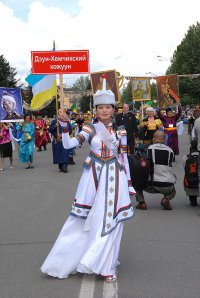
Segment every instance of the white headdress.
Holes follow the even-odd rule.
[[[115,100],[115,96],[113,92],[110,90],[106,90],[106,76],[104,75],[103,77],[102,90],[98,90],[94,95],[94,106],[100,105],[103,104],[107,104],[114,105],[116,104]]]
[[[146,110],[146,112],[155,112],[155,111],[152,107],[148,107]]]
[[[10,102],[14,103],[14,110],[16,106],[16,102],[13,96],[7,95],[7,93],[4,93],[2,97],[2,99],[1,104],[3,109],[5,108],[3,106],[4,102]]]

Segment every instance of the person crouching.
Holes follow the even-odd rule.
[[[161,201],[161,206],[166,210],[172,210],[172,207],[169,201],[175,197],[176,191],[174,185],[176,181],[176,177],[172,169],[172,163],[174,156],[173,150],[169,146],[164,145],[165,141],[165,132],[158,130],[154,133],[153,140],[153,145],[149,146],[147,152],[150,159],[151,169],[151,181],[148,185],[144,190],[149,193],[159,193],[164,195]],[[147,208],[142,190],[137,190],[137,198],[138,204],[136,207],[136,209],[146,210]]]

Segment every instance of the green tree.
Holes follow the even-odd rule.
[[[121,98],[123,103],[129,103],[129,104],[133,102],[132,93],[132,88],[131,81],[129,81],[127,85],[122,89],[122,96]]]
[[[2,54],[1,56],[0,54],[0,87],[15,88],[17,84],[18,81],[15,77],[17,73],[15,68],[11,67],[9,63]]]
[[[167,70],[166,74],[172,74],[176,73],[179,75],[196,74],[200,74],[200,24],[198,21],[197,24],[190,26],[182,41],[175,51],[171,60],[171,64]],[[185,98],[184,99],[184,103],[187,102],[187,97],[189,102],[194,101],[196,98],[196,102],[198,102],[200,98],[200,77],[195,78],[189,77],[180,77],[179,82],[179,90],[181,99]]]
[[[32,92],[32,88],[29,84],[27,87],[23,86],[18,86],[21,87],[22,100],[26,102],[28,104],[30,104],[33,96]]]
[[[83,91],[88,90],[88,86],[90,83],[90,81],[89,76],[85,76],[81,75],[75,82],[72,87],[75,90]]]
[[[151,96],[152,100],[158,99],[157,98],[157,92],[156,83],[153,82],[151,85]]]
[[[88,97],[86,93],[85,96],[84,94],[80,101],[80,108],[83,113],[87,113],[85,112],[90,111],[90,108],[92,103],[91,102],[90,103],[91,99],[89,95]]]
[[[89,109],[92,108],[92,103],[93,101],[91,95],[90,97],[91,86],[91,82],[89,76],[85,76],[81,75],[75,82],[72,87],[75,90],[84,91],[81,99],[80,100],[80,108],[83,113],[84,113],[91,110]]]
[[[52,116],[56,115],[56,101],[57,100],[53,99],[50,104],[43,109],[42,108],[41,112],[44,118],[45,114],[46,115],[49,117],[54,117]]]

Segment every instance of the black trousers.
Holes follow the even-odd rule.
[[[133,154],[135,151],[135,140],[134,135],[132,138],[128,139],[127,140],[128,152],[129,154]]]

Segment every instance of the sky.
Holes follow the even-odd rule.
[[[12,67],[16,68],[19,78],[23,81],[30,71],[31,67],[31,51],[48,51],[52,49],[54,39],[58,50],[90,50],[90,71],[92,72],[115,69],[125,76],[146,76],[148,72],[152,75],[163,75],[170,63],[170,59],[177,47],[182,41],[190,26],[200,20],[200,0],[185,1],[171,0],[166,1],[154,0],[145,0],[141,1],[127,0],[120,1],[116,0],[42,0],[38,1],[28,0],[5,0],[0,2],[0,25],[1,31],[0,54],[4,55]],[[75,77],[71,75],[64,75],[64,81],[69,87],[74,81]],[[158,56],[164,57],[159,60]]]

